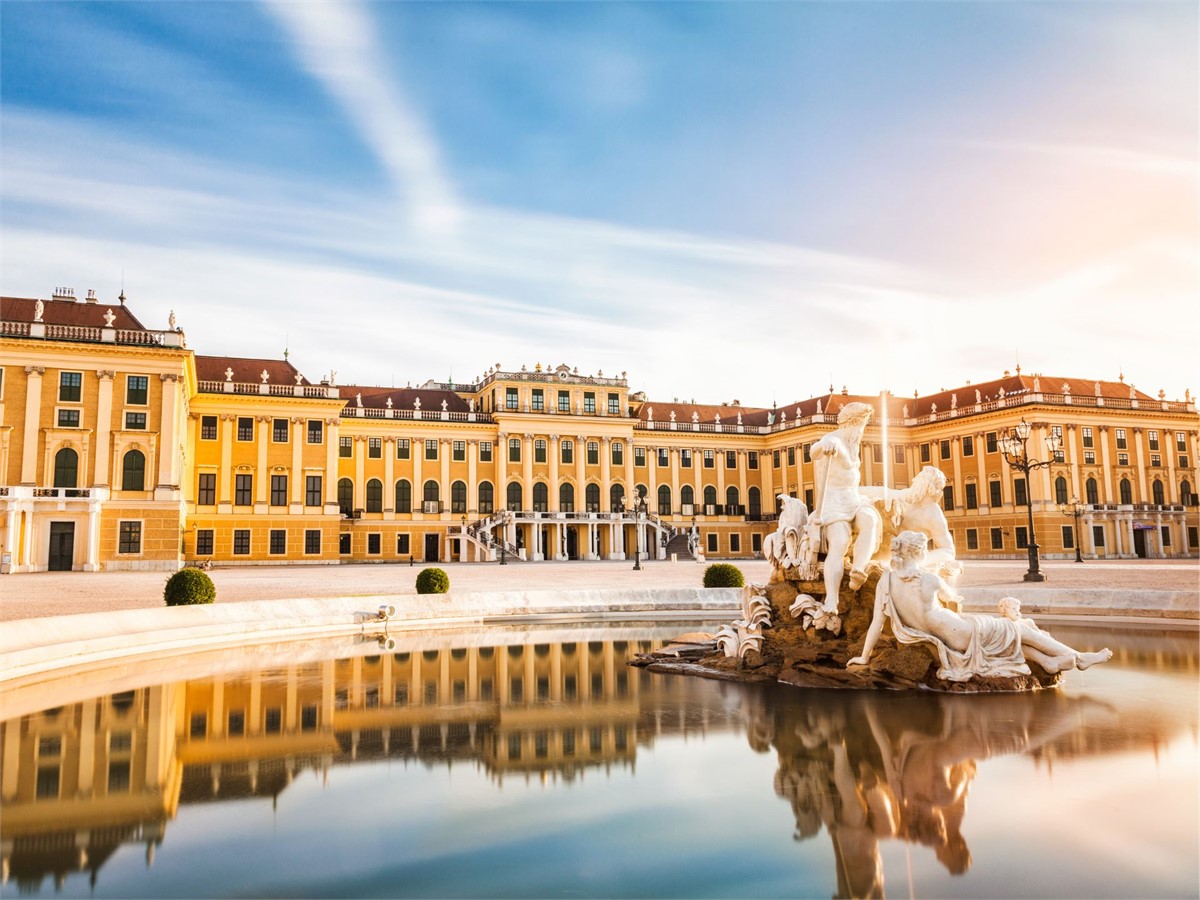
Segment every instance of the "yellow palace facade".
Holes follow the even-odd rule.
[[[567,366],[488,370],[470,383],[394,388],[310,381],[288,361],[198,355],[172,321],[163,331],[144,327],[123,301],[109,305],[59,289],[49,300],[0,299],[0,571],[172,569],[195,562],[218,565],[510,560],[663,559],[695,550],[711,558],[754,558],[774,525],[778,493],[812,499],[815,487],[808,447],[833,427],[842,404],[857,399],[876,406],[863,449],[863,484],[903,488],[926,466],[938,467],[948,478],[942,501],[961,558],[1024,558],[1028,544],[1027,505],[1031,503],[1037,542],[1046,558],[1168,558],[1200,555],[1197,479],[1200,427],[1194,400],[1150,396],[1125,383],[1019,373],[926,396],[879,398],[834,392],[773,409],[656,401],[629,389],[627,376],[588,375]],[[1004,436],[1023,419],[1032,426],[1031,456],[1046,459],[1044,436],[1059,435],[1062,449],[1027,482],[1000,453]],[[885,402],[888,424],[886,449],[881,428]]]

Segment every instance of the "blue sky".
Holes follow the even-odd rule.
[[[508,368],[565,362],[585,372],[624,372],[652,397],[781,404],[826,390],[921,392],[999,376],[1005,368],[1114,380],[1121,370],[1142,389],[1175,397],[1200,386],[1200,274],[1197,225],[1198,21],[1194,2],[1020,3],[58,3],[6,2],[0,5],[0,194],[3,236],[0,287],[6,295],[46,297],[57,284],[115,299],[123,281],[135,313],[159,328],[174,308],[192,346],[207,354],[290,357],[312,379],[334,368],[340,381],[384,384],[472,378],[498,362]]]

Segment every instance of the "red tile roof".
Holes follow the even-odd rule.
[[[1151,396],[1123,382],[1100,381],[1054,376],[1021,374],[1004,376],[998,379],[939,392],[905,401],[911,418],[932,414],[934,403],[938,411],[946,411],[956,404],[957,408],[974,407],[977,393],[981,401],[986,402],[998,399],[1003,391],[1003,396],[1023,395],[1028,393],[1065,394],[1064,386],[1069,386],[1071,395],[1091,397],[1100,396],[1106,399],[1136,399],[1144,401],[1153,400]]]
[[[201,381],[227,381],[246,383],[262,383],[262,371],[267,371],[270,384],[307,385],[312,384],[302,376],[298,383],[295,376],[302,375],[288,360],[196,355],[195,360],[197,379]],[[233,376],[227,379],[226,372],[230,368]]]
[[[447,412],[470,412],[469,403],[453,391],[446,390],[417,388],[393,388],[374,386],[338,385],[341,397],[346,400],[348,406],[357,406],[357,396],[361,395],[362,406],[366,408],[387,408],[388,399],[392,399],[392,408],[411,410],[415,408],[415,401],[419,397],[422,411],[441,411],[441,404],[445,400]]]
[[[44,306],[42,320],[45,324],[101,328],[106,326],[105,315],[110,309],[114,315],[112,327],[123,330],[147,330],[126,306],[120,303],[89,302],[74,300],[51,300],[42,300]],[[35,322],[37,299],[4,297],[0,301],[0,321]]]

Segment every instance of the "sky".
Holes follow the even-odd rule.
[[[620,375],[652,399],[780,405],[846,386],[852,393],[925,393],[1002,376],[1004,370],[1127,382],[1174,399],[1200,387],[1200,50],[1196,2],[574,2],[6,2],[0,3],[0,293],[46,299],[58,285],[114,303],[120,290],[147,327],[165,328],[172,309],[197,353],[289,359],[314,382],[334,370],[341,384],[469,383],[497,364],[507,371],[566,363],[586,374]]]

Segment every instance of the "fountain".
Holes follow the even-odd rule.
[[[960,692],[1024,691],[1058,686],[1063,671],[1086,668],[1111,658],[1111,651],[1080,652],[1057,640],[1021,614],[1017,598],[1001,599],[998,615],[965,615],[954,585],[962,569],[940,503],[946,476],[928,465],[906,490],[872,487],[860,486],[861,437],[873,411],[869,404],[852,402],[840,409],[837,429],[811,445],[817,488],[811,513],[802,501],[782,495],[778,528],[762,545],[773,569],[768,584],[746,586],[741,617],[712,635],[690,635],[632,663],[653,669],[745,681],[777,680],[799,686],[893,689],[930,689]]]

